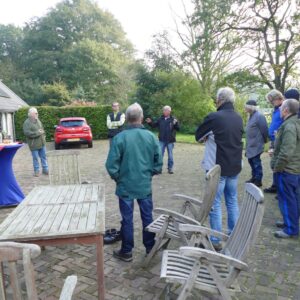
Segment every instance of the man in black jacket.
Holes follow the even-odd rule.
[[[221,176],[216,196],[214,202],[212,211],[210,213],[210,222],[211,228],[218,231],[222,232],[222,218],[221,201],[223,192],[227,209],[228,221],[228,232],[230,234],[234,227],[239,215],[239,211],[237,199],[237,193],[238,175],[241,171],[242,157],[242,145],[243,123],[241,116],[235,112],[233,104],[235,100],[235,95],[233,90],[228,87],[218,89],[216,103],[217,111],[209,114],[198,128],[195,135],[196,140],[199,141],[205,137],[209,133],[214,135],[216,146],[216,153],[214,153],[216,160],[216,164],[221,165]],[[221,249],[220,239],[212,236],[211,241],[217,250]]]
[[[176,131],[179,130],[179,125],[177,119],[171,115],[171,106],[164,106],[163,111],[163,115],[155,121],[148,117],[145,121],[153,128],[158,128],[159,132],[159,136],[158,136],[160,144],[162,151],[162,156],[164,156],[165,149],[167,149],[168,155],[168,173],[173,175],[173,167],[174,163],[173,154],[174,143],[176,142]]]

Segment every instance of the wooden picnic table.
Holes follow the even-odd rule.
[[[22,202],[3,222],[0,226],[0,241],[30,242],[41,246],[67,244],[96,244],[96,252],[98,283],[98,295],[101,300],[105,300],[104,277],[103,246],[103,236],[105,232],[105,194],[103,185],[95,184],[74,185],[38,186],[34,188]]]

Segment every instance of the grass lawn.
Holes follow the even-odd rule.
[[[176,141],[180,143],[197,144],[197,142],[195,140],[195,136],[191,134],[189,134],[177,133],[176,136]]]

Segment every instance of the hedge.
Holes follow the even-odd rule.
[[[41,106],[36,108],[38,108],[39,118],[43,124],[46,133],[46,137],[47,141],[53,140],[54,136],[54,125],[57,125],[60,118],[67,117],[85,117],[88,123],[92,128],[93,138],[96,139],[107,138],[106,115],[111,112],[111,106],[79,107],[61,107]],[[25,137],[23,133],[23,124],[26,119],[28,115],[28,108],[22,108],[16,112],[15,117],[15,124],[16,136],[17,140],[25,141]]]

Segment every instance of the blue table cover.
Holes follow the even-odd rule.
[[[20,203],[25,197],[18,184],[14,175],[12,165],[13,158],[18,149],[24,145],[22,144],[9,144],[4,146],[0,144],[0,206],[7,206],[16,205]]]

